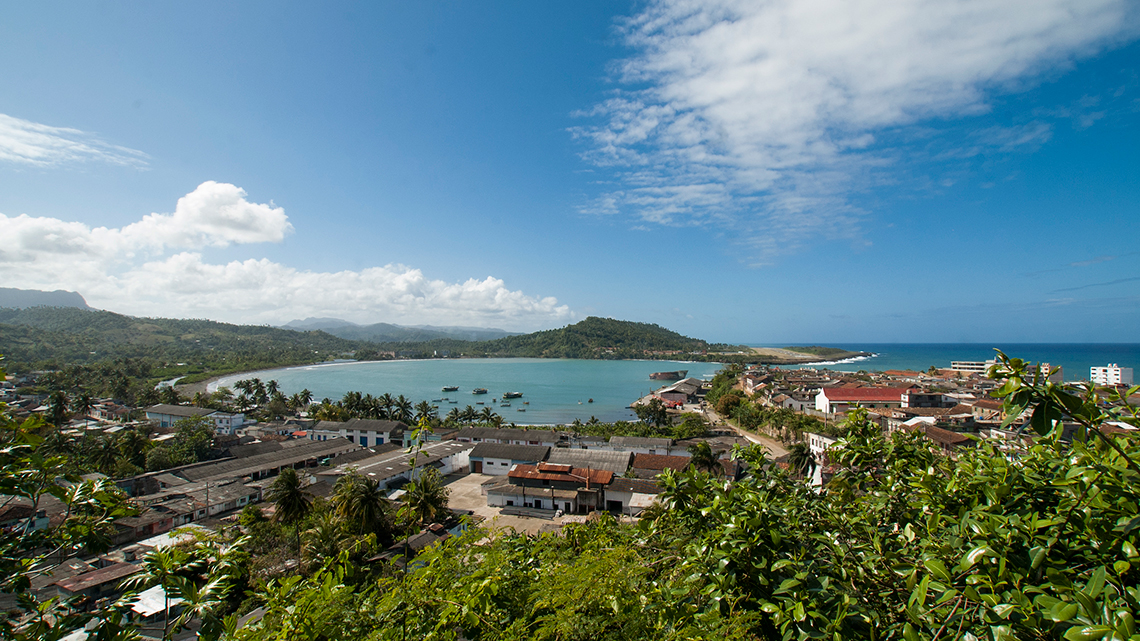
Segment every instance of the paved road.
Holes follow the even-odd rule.
[[[778,458],[788,454],[788,450],[778,441],[766,436],[752,433],[739,428],[720,417],[712,408],[706,407],[702,408],[697,405],[686,405],[684,410],[702,414],[713,427],[728,427],[734,430],[742,437],[753,443],[761,445],[767,449],[769,459]]]

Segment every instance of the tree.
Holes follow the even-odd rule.
[[[416,479],[405,487],[405,492],[401,499],[415,523],[420,526],[432,522],[447,508],[450,491],[443,483],[441,476],[435,468],[428,468]]]
[[[789,447],[789,453],[788,464],[790,469],[796,476],[803,477],[807,477],[814,473],[816,463],[815,458],[807,444],[802,442],[793,444]]]
[[[282,523],[289,525],[295,524],[302,520],[308,513],[311,505],[311,495],[305,490],[295,469],[287,467],[282,469],[267,493],[266,498],[276,506],[275,518]]]
[[[51,393],[47,399],[45,417],[48,422],[57,428],[60,428],[70,420],[71,414],[69,408],[70,404],[66,394],[58,390]]]
[[[645,403],[637,404],[634,409],[635,413],[640,420],[659,428],[669,422],[669,417],[664,403],[658,397],[654,397]]]
[[[702,469],[710,473],[717,473],[722,469],[715,452],[711,448],[707,441],[701,441],[688,447],[690,455],[690,465],[697,469]]]
[[[422,401],[415,405],[415,420],[417,423],[424,419],[433,420],[438,417],[438,410],[426,401]]]
[[[374,534],[385,541],[389,535],[388,512],[388,502],[377,482],[362,475],[354,468],[336,482],[331,503],[335,512],[343,521],[350,532],[357,535]]]
[[[406,424],[410,424],[414,422],[414,418],[413,405],[411,401],[400,394],[395,400],[393,410],[394,416],[390,416],[391,420],[395,420]]]

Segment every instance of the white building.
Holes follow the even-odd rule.
[[[1121,368],[1116,364],[1110,364],[1104,367],[1092,367],[1090,373],[1090,381],[1095,384],[1100,385],[1133,385],[1133,368]]]

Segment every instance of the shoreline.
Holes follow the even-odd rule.
[[[412,362],[446,360],[475,360],[497,358],[535,358],[539,360],[621,360],[644,362],[673,362],[681,364],[705,362],[716,362],[724,365],[729,361],[705,361],[651,359],[571,359],[532,357],[462,357],[458,358],[352,360],[339,360],[316,363],[292,365],[261,369],[232,372],[217,375],[198,382],[173,385],[181,395],[191,396],[197,393],[211,393],[209,388],[223,379],[238,376],[250,376],[262,372],[270,372],[279,370],[337,365],[376,363],[383,362]],[[809,355],[790,351],[789,350],[771,350],[801,356],[801,358],[767,362],[759,359],[760,364],[774,366],[803,365],[822,365],[848,362],[854,359],[873,358],[876,354],[857,352],[850,352],[832,359],[813,358]],[[765,355],[754,351],[753,356],[763,357]],[[748,356],[741,353],[730,356]]]

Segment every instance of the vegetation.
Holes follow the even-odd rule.
[[[832,357],[842,355],[852,354],[853,353],[845,349],[820,346],[792,346],[784,348],[786,350],[823,357]]]
[[[919,433],[885,435],[860,410],[853,411],[831,460],[840,470],[819,493],[795,474],[767,464],[760,448],[737,451],[750,464],[751,476],[730,485],[698,469],[658,477],[666,491],[636,525],[609,519],[567,525],[561,535],[529,536],[477,528],[424,550],[407,573],[361,563],[377,546],[367,487],[342,479],[335,493],[364,500],[317,502],[290,524],[265,520],[254,507],[242,513],[240,532],[224,532],[226,545],[197,544],[176,558],[150,558],[136,588],[157,583],[189,603],[184,617],[167,622],[170,633],[192,618],[202,622],[202,639],[624,639],[1133,639],[1140,603],[1140,441],[1107,427],[1110,421],[1140,427],[1138,410],[1121,401],[1140,390],[1064,389],[1019,360],[1002,357],[990,376],[1004,381],[999,393],[1011,418],[1028,411],[1033,440],[1014,455],[983,442],[952,459],[940,455]],[[75,603],[37,601],[28,590],[30,578],[83,546],[90,552],[104,548],[110,520],[130,510],[112,485],[87,482],[65,486],[64,456],[44,456],[40,432],[49,428],[37,419],[18,425],[1,413],[0,483],[4,493],[35,502],[47,492],[73,507],[64,523],[39,531],[20,526],[4,533],[0,554],[4,591],[18,594],[23,619],[4,613],[0,635],[18,640],[56,638],[88,622],[98,638],[127,639],[132,631],[122,615],[131,596],[88,613],[69,611]],[[289,549],[293,531],[300,533],[303,564],[291,573],[277,551],[275,567],[255,559],[253,550]],[[236,631],[234,616],[260,605],[267,611],[263,620]],[[410,523],[429,518],[409,507]],[[1066,438],[1065,423],[1078,427]]]

